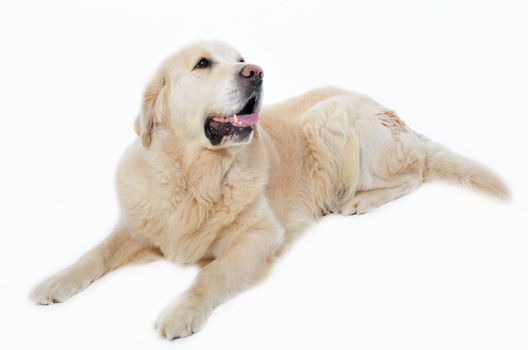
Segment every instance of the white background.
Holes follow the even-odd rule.
[[[528,11],[517,2],[407,1],[367,1],[273,2],[220,1],[68,1],[0,2],[0,349],[177,349],[447,349],[528,349],[527,111],[528,53]],[[415,130],[495,169],[511,187],[514,200],[506,204],[461,188],[443,184],[426,184],[414,193],[361,217],[327,217],[308,231],[279,263],[265,282],[216,309],[201,333],[172,343],[158,337],[152,327],[159,312],[190,284],[197,270],[159,262],[120,270],[98,281],[66,303],[47,307],[33,306],[27,299],[34,284],[71,262],[106,235],[118,216],[113,183],[115,167],[125,147],[134,140],[133,124],[143,87],[160,61],[170,52],[195,38],[220,38],[238,47],[248,62],[258,63],[265,69],[265,103],[275,102],[318,86],[332,84],[366,93],[397,112]]]

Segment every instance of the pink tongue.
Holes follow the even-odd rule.
[[[231,118],[230,119],[232,124],[239,127],[244,127],[251,126],[257,124],[257,123],[259,119],[259,115],[255,113],[250,114],[236,115],[235,115]]]
[[[221,123],[230,123],[235,126],[238,127],[244,127],[251,126],[257,124],[257,123],[259,119],[259,115],[255,113],[251,113],[253,114],[234,115],[229,117],[214,117],[213,120],[214,120]]]

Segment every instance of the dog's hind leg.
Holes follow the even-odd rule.
[[[125,264],[139,260],[147,253],[151,252],[153,256],[157,253],[150,248],[147,248],[139,243],[123,228],[116,228],[105,240],[82,256],[78,261],[44,281],[33,290],[30,299],[37,304],[44,305],[66,301],[67,299],[84,289],[91,283],[105,274]]]
[[[340,213],[346,215],[366,213],[388,202],[403,196],[413,191],[424,181],[425,155],[419,144],[419,136],[410,130],[388,133],[384,125],[378,125],[377,120],[373,118],[365,123],[370,129],[366,136],[361,134],[363,147],[362,151],[361,172],[359,183],[354,197],[341,204]]]
[[[415,190],[421,183],[420,177],[415,176],[409,176],[401,179],[401,183],[392,187],[380,188],[359,192],[349,201],[345,203],[341,206],[340,213],[344,215],[363,214],[373,210],[393,200],[403,196]]]

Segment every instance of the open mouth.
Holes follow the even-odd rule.
[[[259,119],[259,116],[256,112],[259,100],[258,96],[252,96],[246,103],[242,109],[233,115],[221,116],[212,116],[207,118],[204,125],[205,136],[209,139],[212,145],[219,145],[224,139],[228,139],[234,142],[241,142],[248,138]]]

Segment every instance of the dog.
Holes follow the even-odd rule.
[[[162,64],[145,90],[141,110],[134,126],[139,138],[125,152],[117,171],[117,191],[121,214],[117,225],[105,240],[82,256],[78,261],[38,285],[30,296],[35,303],[44,305],[65,301],[105,274],[119,267],[138,260],[162,257],[178,264],[197,264],[202,268],[192,286],[161,313],[155,327],[162,336],[171,339],[189,336],[200,329],[216,306],[254,284],[263,277],[275,258],[309,225],[327,213],[363,214],[412,191],[426,181],[438,179],[459,183],[504,199],[508,198],[508,190],[502,181],[488,169],[447,149],[412,130],[393,111],[382,106],[367,96],[333,87],[322,88],[262,109],[263,69],[247,62],[236,49],[221,41],[202,41],[188,45],[171,56]]]

